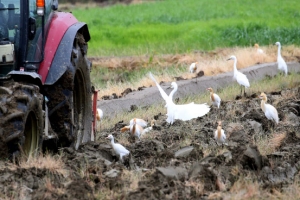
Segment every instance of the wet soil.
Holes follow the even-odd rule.
[[[200,118],[184,121],[176,120],[172,126],[166,123],[164,114],[158,113],[152,117],[156,119],[156,123],[151,131],[138,140],[126,133],[121,133],[119,129],[128,124],[119,121],[112,129],[100,131],[98,140],[81,146],[77,151],[71,148],[61,148],[60,152],[67,173],[34,168],[23,168],[17,165],[13,165],[8,161],[1,161],[0,174],[0,199],[7,199],[210,199],[234,198],[232,191],[236,184],[242,180],[249,180],[254,183],[259,183],[260,189],[269,192],[275,190],[281,192],[299,178],[300,162],[300,122],[300,87],[292,89],[272,92],[267,94],[269,102],[277,108],[281,122],[276,125],[267,119],[261,109],[258,94],[251,94],[238,100],[222,102],[220,109],[212,108],[208,114]],[[129,156],[125,157],[122,163],[114,153],[109,142],[104,139],[109,134],[113,134],[116,142],[121,141],[130,152]],[[213,138],[213,134],[216,129],[218,120],[222,120],[222,124],[228,139],[226,145],[218,145]],[[245,190],[241,190],[242,194],[249,195]],[[263,138],[265,143],[261,144]]]

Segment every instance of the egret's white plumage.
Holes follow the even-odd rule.
[[[288,72],[288,68],[286,63],[282,57],[281,54],[281,46],[280,42],[277,42],[274,44],[278,46],[278,53],[277,58],[278,68],[279,70],[284,72],[286,76]]]
[[[259,49],[259,45],[257,43],[253,46],[256,48],[257,53],[262,54],[265,52],[260,48]]]
[[[111,140],[112,147],[114,151],[117,155],[119,155],[121,161],[123,161],[123,156],[125,156],[129,154],[130,153],[125,147],[118,143],[115,143],[114,141],[114,137],[110,134],[111,135],[107,135],[109,136],[106,138]]]
[[[169,96],[168,96],[155,79],[151,73],[149,75],[151,79],[155,82],[156,85],[159,90],[162,97],[165,100],[167,109],[167,117],[166,121],[172,125],[175,119],[179,119],[185,121],[195,118],[203,116],[208,113],[210,109],[208,105],[206,103],[204,104],[194,104],[194,102],[188,104],[176,105],[173,101],[172,99],[175,92],[177,91],[178,87],[176,83],[174,82],[171,83],[171,86],[173,89]]]
[[[221,102],[221,98],[219,97],[220,96],[214,93],[212,88],[209,88],[206,90],[210,91],[210,99],[212,103],[213,106],[217,106],[219,108]]]
[[[137,119],[135,117],[130,125],[130,133],[135,136],[139,139],[140,139],[140,137],[143,131],[143,127],[137,123]]]
[[[237,60],[236,56],[232,55],[229,59],[226,60],[234,60],[234,79],[236,79],[236,80],[241,87],[241,94],[242,92],[242,87],[250,87],[250,84],[248,78],[242,73],[238,71],[236,66],[237,62]],[[245,88],[244,90],[244,96],[245,94]]]
[[[195,73],[197,70],[197,63],[199,62],[195,62],[191,64],[189,68],[189,72],[191,73]]]
[[[142,130],[142,135],[146,133],[147,133],[152,130],[154,125],[155,125],[156,120],[151,120],[151,126],[146,128],[144,128],[143,132]]]
[[[224,144],[226,140],[226,136],[224,130],[222,129],[221,120],[220,122],[219,120],[218,125],[216,132],[215,130],[214,137],[218,144],[220,144],[218,143]]]
[[[134,124],[134,122],[142,127],[146,127],[147,126],[147,122],[145,120],[138,118],[135,118],[131,119],[129,124],[132,125]]]
[[[96,117],[97,121],[101,121],[103,117],[103,113],[102,109],[98,108],[97,109]]]
[[[271,105],[266,103],[267,102],[267,98],[266,94],[262,92],[259,97],[261,100],[262,98],[261,103],[261,108],[265,114],[266,117],[270,120],[275,121],[278,125],[279,121],[278,113],[275,107]]]

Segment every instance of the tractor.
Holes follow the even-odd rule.
[[[58,0],[0,0],[0,158],[18,158],[24,155],[28,158],[46,149],[57,149],[61,147],[73,147],[77,150],[80,145],[94,139],[95,107],[93,103],[93,96],[95,92],[91,84],[90,75],[92,64],[87,57],[88,43],[90,36],[87,23],[79,22],[71,13],[58,11]]]

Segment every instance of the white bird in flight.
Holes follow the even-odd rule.
[[[247,75],[245,75],[237,70],[236,63],[237,65],[237,60],[236,56],[232,55],[229,59],[226,60],[234,60],[234,79],[236,79],[236,80],[241,87],[241,95],[242,93],[242,89],[244,86],[244,97],[245,95],[245,89],[246,87],[250,87],[250,84],[246,76]]]
[[[218,123],[218,126],[216,132],[215,130],[214,137],[217,142],[217,144],[222,143],[220,144],[224,144],[226,140],[226,136],[224,130],[222,129],[222,125],[220,120]]]
[[[268,119],[276,122],[277,125],[279,122],[278,112],[277,111],[275,107],[271,105],[266,103],[267,102],[267,98],[266,94],[262,92],[259,97],[261,100],[261,108],[265,114],[265,115],[267,118]]]
[[[278,53],[277,57],[278,69],[283,72],[285,73],[286,76],[288,72],[288,68],[286,63],[282,57],[281,54],[281,46],[280,42],[277,42],[274,44],[278,46]]]
[[[178,87],[176,83],[172,82],[171,86],[173,89],[169,96],[168,96],[158,83],[150,72],[149,74],[150,78],[154,81],[156,85],[159,90],[162,97],[165,100],[167,109],[167,117],[166,121],[172,125],[175,119],[179,119],[184,121],[191,120],[191,119],[203,116],[208,113],[210,109],[208,105],[206,103],[204,104],[194,104],[194,102],[188,104],[176,105],[173,101],[172,99],[175,92],[177,91]]]
[[[206,90],[210,91],[210,99],[212,103],[213,106],[217,106],[219,108],[221,102],[221,98],[219,97],[220,96],[214,93],[212,88],[209,88]]]
[[[114,138],[113,135],[109,134],[111,135],[107,135],[109,136],[105,138],[112,140],[111,141],[112,147],[114,151],[117,155],[119,155],[121,161],[123,162],[123,156],[129,155],[130,152],[123,146],[121,144],[117,143],[114,142]]]

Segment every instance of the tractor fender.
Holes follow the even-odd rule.
[[[82,34],[83,35],[86,42],[90,40],[90,37],[87,25],[86,24],[81,22],[77,22],[70,27],[65,34],[60,43],[57,50],[52,62],[44,84],[45,85],[51,85],[55,83],[65,72],[68,68],[68,67],[72,66],[70,58],[71,58],[72,50],[74,39],[76,35],[78,32]]]
[[[15,81],[21,81],[34,84],[40,86],[42,86],[42,83],[41,76],[35,72],[18,71],[14,70],[8,73]]]

